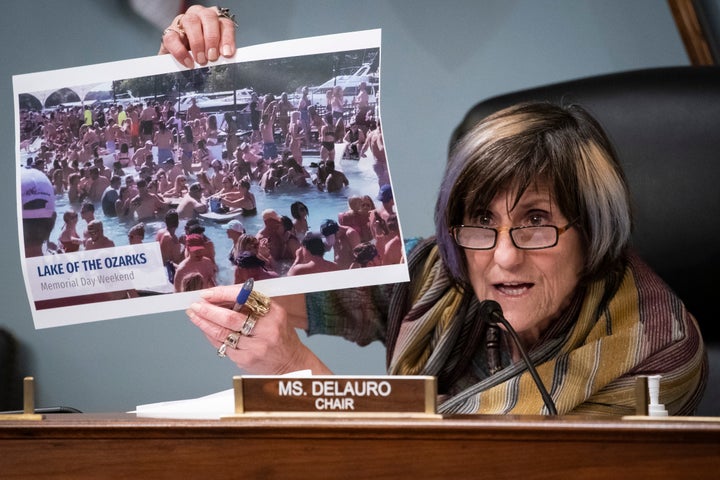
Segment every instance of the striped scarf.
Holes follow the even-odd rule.
[[[706,356],[697,324],[680,301],[656,275],[634,255],[630,255],[624,272],[617,282],[595,281],[579,292],[572,304],[548,329],[528,354],[555,403],[559,414],[592,414],[625,415],[635,413],[635,377],[639,375],[662,374],[660,400],[672,414],[690,415],[701,398],[707,375]],[[390,308],[388,331],[388,372],[401,375],[432,375],[438,377],[439,392],[451,391],[461,377],[466,376],[472,361],[482,344],[486,324],[477,314],[478,301],[472,292],[464,293],[450,281],[433,242],[427,242],[415,248],[408,262],[412,278],[421,280],[399,286]],[[438,407],[441,413],[532,414],[547,413],[540,395],[525,365],[520,361],[482,379],[454,395]]]

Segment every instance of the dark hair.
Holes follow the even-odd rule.
[[[169,227],[178,227],[179,223],[179,216],[178,212],[174,209],[169,209],[166,213],[164,218],[166,226]]]
[[[299,211],[301,207],[305,209],[308,213],[309,215],[309,210],[305,204],[299,201],[296,201],[291,204],[290,208],[291,214],[293,218],[298,219],[300,218],[300,213]]]
[[[339,229],[338,223],[330,219],[325,219],[321,224],[320,230],[323,236],[329,236],[335,234]]]
[[[470,285],[464,251],[456,244],[449,230],[452,226],[461,224],[489,205],[498,194],[511,191],[515,196],[513,208],[527,189],[541,183],[546,183],[562,213],[579,232],[586,258],[583,276],[587,279],[595,278],[615,269],[621,264],[629,242],[632,223],[628,190],[624,175],[609,140],[599,123],[578,105],[560,106],[548,103],[525,103],[501,110],[483,119],[471,129],[452,147],[435,209],[435,220],[437,241],[444,264],[454,281],[464,286]]]
[[[308,232],[303,239],[302,244],[313,256],[317,256],[322,257],[325,252],[325,245],[321,235],[317,233]]]
[[[366,266],[367,264],[378,256],[378,252],[376,248],[371,242],[365,242],[361,243],[354,247],[353,251],[353,255],[356,261],[363,266]]]
[[[235,264],[239,267],[244,268],[258,268],[256,267],[264,268],[265,262],[250,251],[241,251],[237,256],[235,260]]]

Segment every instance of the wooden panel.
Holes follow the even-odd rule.
[[[53,415],[43,422],[8,422],[0,424],[0,475],[3,479],[24,477],[33,478],[209,478],[329,478],[475,478],[490,474],[503,478],[580,478],[587,479],[658,478],[716,478],[720,467],[720,424],[713,422],[644,422],[542,417],[454,417],[436,421],[414,420],[339,420],[269,419],[241,421],[175,421],[136,419],[132,416]]]
[[[697,12],[692,0],[668,0],[670,8],[687,53],[693,66],[714,65],[715,63],[713,56],[706,39],[704,31],[698,17]]]

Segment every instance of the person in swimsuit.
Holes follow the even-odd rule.
[[[79,217],[77,212],[73,210],[69,210],[64,213],[63,218],[64,224],[58,240],[64,253],[78,252],[83,241],[76,229]]]
[[[320,132],[321,144],[320,155],[322,161],[327,161],[329,160],[334,161],[335,157],[335,130],[332,113],[328,113],[323,118],[323,125]]]

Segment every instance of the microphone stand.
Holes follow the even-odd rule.
[[[508,321],[504,318],[501,307],[497,302],[490,300],[486,300],[480,303],[480,311],[486,313],[485,318],[493,325],[498,323],[502,324],[510,335],[517,347],[529,372],[535,383],[540,393],[544,403],[550,415],[557,415],[557,410],[554,402],[547,391],[535,368],[521,343],[518,335]]]

